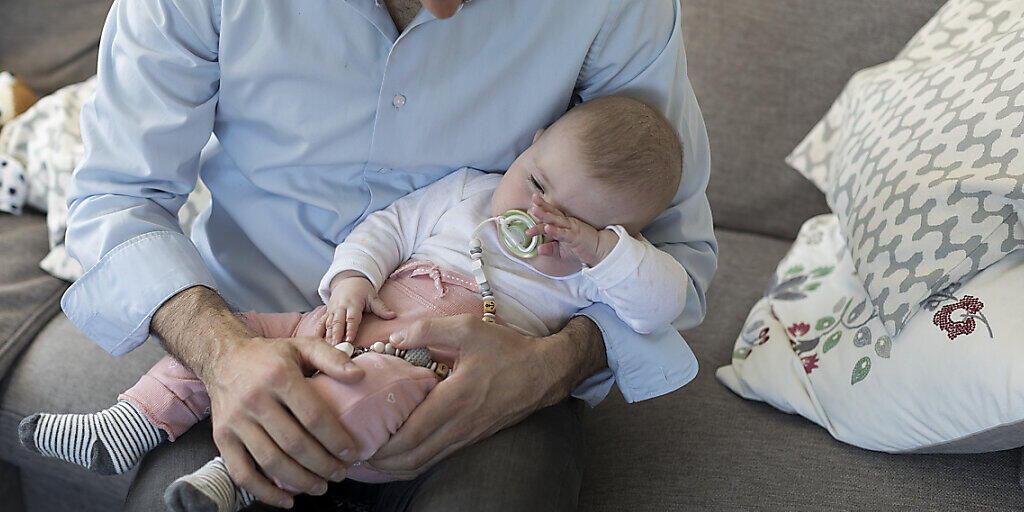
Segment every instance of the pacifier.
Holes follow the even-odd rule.
[[[538,247],[544,242],[543,235],[528,236],[525,232],[538,224],[532,216],[522,210],[511,209],[495,219],[498,226],[499,238],[508,251],[518,257],[530,259],[538,255]]]

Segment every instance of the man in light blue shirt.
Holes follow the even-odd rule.
[[[539,342],[478,321],[436,320],[411,346],[443,338],[464,351],[459,373],[436,387],[369,464],[404,480],[455,478],[451,453],[470,444],[479,458],[503,429],[524,429],[542,413],[580,399],[595,407],[615,382],[629,403],[672,392],[695,377],[698,363],[677,331],[699,325],[705,313],[705,292],[716,267],[717,251],[705,189],[709,178],[709,147],[701,114],[686,74],[678,0],[595,0],[587,3],[538,0],[423,0],[420,11],[416,0],[322,0],[297,2],[238,0],[114,0],[100,42],[97,95],[82,110],[82,128],[86,151],[69,190],[67,248],[88,272],[67,291],[61,304],[72,323],[113,355],[127,354],[153,334],[204,381],[211,395],[214,439],[237,482],[265,502],[291,506],[291,496],[266,479],[273,476],[301,491],[319,494],[343,476],[352,439],[305,386],[302,376],[315,368],[343,380],[358,380],[362,373],[345,371],[346,355],[312,339],[257,340],[228,311],[307,311],[318,305],[317,284],[332,259],[334,247],[367,215],[463,166],[501,173],[528,144],[534,132],[556,120],[572,103],[611,93],[637,97],[663,112],[678,129],[684,149],[683,179],[673,205],[643,234],[680,261],[690,276],[685,310],[675,324],[650,335],[635,334],[604,304],[585,309],[560,332]],[[473,506],[495,486],[561,485],[574,505],[580,479],[544,472],[551,455],[527,453],[534,471],[513,479],[495,462],[494,473],[451,484],[479,490],[446,503],[447,507]],[[188,237],[178,229],[176,215],[199,175],[212,193],[212,205],[201,213]],[[511,368],[502,353],[519,345],[533,364]],[[579,421],[572,414],[553,421]]]

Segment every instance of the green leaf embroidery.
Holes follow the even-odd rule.
[[[827,317],[820,318],[817,322],[815,326],[817,330],[822,331],[826,330],[836,323],[834,317],[826,316]]]
[[[745,360],[748,356],[750,352],[750,347],[742,347],[734,351],[733,357],[734,359]]]
[[[831,349],[839,342],[842,336],[842,331],[837,331],[830,335],[827,339],[823,346],[823,353],[827,353]]]
[[[786,273],[787,275],[796,273],[800,272],[805,268],[801,265],[796,265],[788,269]]]
[[[834,266],[824,266],[813,269],[810,274],[816,277],[822,277],[829,274],[834,270]]]
[[[807,285],[804,289],[806,291],[812,291],[816,289],[820,286],[821,282],[814,282],[812,283]]]
[[[843,296],[836,304],[833,308],[833,312],[835,313],[839,313],[843,308],[846,304],[847,299]]]
[[[865,356],[856,363],[853,369],[851,380],[851,385],[854,385],[867,377],[871,367],[871,362],[870,357]]]

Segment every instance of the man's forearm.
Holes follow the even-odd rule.
[[[255,337],[256,333],[235,317],[221,297],[213,290],[204,286],[193,286],[178,293],[163,303],[154,314],[150,326],[150,331],[163,342],[167,352],[181,361],[204,381],[209,373],[209,363],[217,359],[229,346],[231,340]]]
[[[606,350],[601,330],[590,318],[583,316],[576,316],[560,331],[546,338],[547,346],[545,362],[554,381],[544,405],[552,405],[571,395],[572,392],[581,382],[607,366]]]

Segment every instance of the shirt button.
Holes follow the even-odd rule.
[[[393,101],[393,105],[396,107],[403,107],[406,102],[406,98],[403,94],[398,94],[394,96]]]
[[[385,174],[390,171],[390,169],[381,167],[383,168],[378,169],[378,171],[377,172],[381,174]]]

